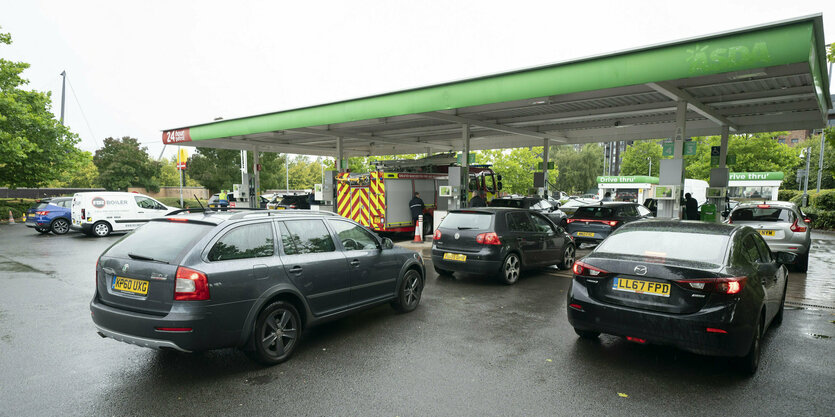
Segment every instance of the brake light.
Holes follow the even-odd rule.
[[[573,268],[572,268],[575,275],[597,277],[599,277],[608,273],[609,272],[589,265],[581,261],[575,261]]]
[[[184,327],[180,328],[181,327],[155,327],[155,330],[159,331],[172,332],[191,332],[193,328],[188,328]]]
[[[757,207],[762,209],[766,209],[771,208],[771,206],[766,204],[758,204]]]
[[[693,280],[686,280],[678,281],[679,284],[686,284],[690,289],[694,289],[713,292],[723,294],[738,294],[744,287],[748,277],[741,277],[719,278],[713,278]]]
[[[573,303],[569,305],[569,307],[575,310],[582,312],[584,312],[582,305],[574,303]]]
[[[204,273],[180,266],[177,270],[176,275],[174,299],[178,301],[199,300],[208,300],[210,296],[207,277]]]
[[[804,217],[804,222],[808,224],[811,223],[811,219],[807,217],[805,219]]]
[[[46,215],[50,212],[48,211],[36,211],[35,214],[38,215]]]
[[[616,227],[619,223],[619,221],[609,221],[607,222],[610,227]]]
[[[436,230],[433,236],[433,240],[440,240],[442,235],[440,229],[436,229]]]
[[[645,339],[629,336],[628,336],[625,338],[629,341],[641,344],[645,344],[646,342],[646,340]]]
[[[706,332],[710,333],[714,333],[727,334],[728,332],[722,329],[708,327],[707,329],[706,327]]]
[[[501,245],[501,241],[495,232],[490,232],[488,233],[484,233],[477,235],[476,239],[477,243],[481,244],[492,245]]]
[[[188,220],[189,219],[181,218],[169,218],[168,220],[172,222],[187,222]]]
[[[291,204],[289,207],[289,208],[294,209],[296,208],[296,205],[295,204]]]
[[[790,228],[792,232],[805,232],[807,229],[807,227],[798,225],[798,219],[795,219],[793,223]]]
[[[567,224],[569,224],[578,220],[571,218],[570,218],[568,219],[567,220]]]
[[[86,219],[86,212],[84,208],[82,208],[81,211],[81,215],[82,221],[85,217]]]
[[[96,287],[97,288],[98,279],[98,275],[99,259],[97,259],[95,268],[94,272],[94,276]]]

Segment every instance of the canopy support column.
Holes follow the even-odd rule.
[[[253,180],[254,192],[251,198],[252,203],[249,205],[254,208],[259,208],[260,204],[260,153],[256,146],[253,150]]]
[[[683,190],[684,180],[684,165],[683,156],[684,140],[686,136],[686,122],[687,102],[683,100],[677,100],[676,127],[673,144],[674,148],[673,160],[660,160],[659,187],[670,186],[675,187],[679,190]],[[680,200],[681,196],[681,192],[674,192],[665,199],[658,200],[657,218],[680,218],[681,208]]]
[[[542,157],[543,169],[544,191],[544,197],[547,199],[549,195],[548,170],[549,159],[550,139],[543,139],[543,152]]]
[[[336,137],[336,156],[335,167],[337,172],[343,172],[344,168],[346,168],[342,166],[343,158],[343,137],[339,136],[340,137]]]
[[[470,142],[470,125],[466,123],[462,125],[462,143],[463,147],[462,158],[461,188],[461,197],[460,207],[463,208],[469,207],[469,192],[468,188],[469,182],[469,164]]]

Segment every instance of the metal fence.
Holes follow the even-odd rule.
[[[98,191],[105,191],[105,188],[21,188],[11,189],[3,187],[0,187],[0,198],[29,198],[33,199],[66,196],[71,196],[75,193],[79,192]]]

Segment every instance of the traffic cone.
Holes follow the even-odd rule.
[[[15,224],[15,219],[14,221],[13,215],[11,210],[9,210],[9,224]]]
[[[422,230],[423,220],[423,216],[419,214],[418,220],[415,227],[415,234],[413,242],[423,242],[423,235]]]

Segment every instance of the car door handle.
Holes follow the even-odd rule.
[[[355,259],[351,261],[350,264],[351,265],[355,267],[359,266],[360,265],[360,261],[357,259]]]
[[[299,266],[294,266],[288,271],[295,274],[300,274],[303,270],[303,268]]]

